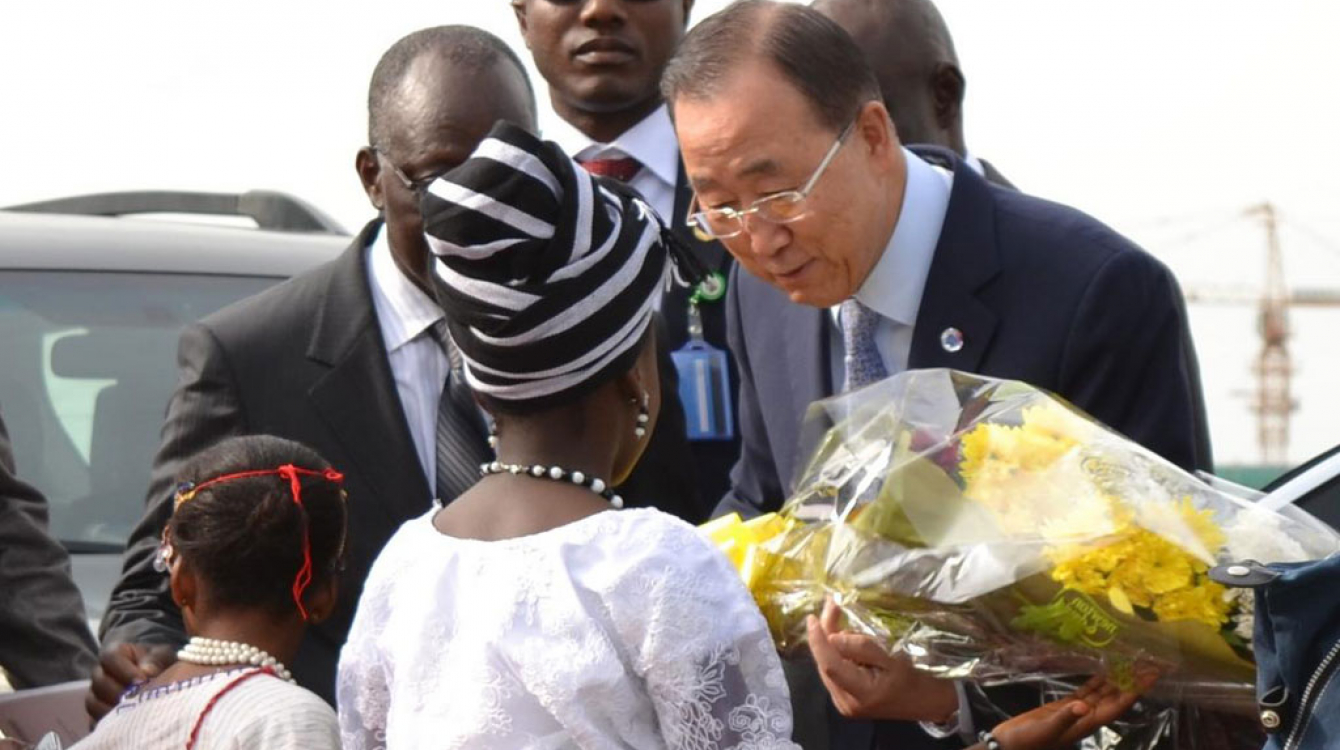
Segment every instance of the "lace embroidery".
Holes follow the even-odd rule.
[[[429,516],[402,527],[375,565],[342,656],[339,689],[341,724],[346,749],[367,750],[386,747],[388,732],[399,746],[515,750],[522,748],[628,747],[679,750],[776,750],[792,748],[790,704],[779,662],[761,614],[725,560],[687,525],[653,510],[601,514],[546,534],[500,543],[467,543],[436,535]]]

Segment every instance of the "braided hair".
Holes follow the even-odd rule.
[[[289,614],[296,608],[305,613],[298,599],[303,589],[325,585],[343,566],[347,511],[343,491],[330,465],[317,452],[297,442],[265,434],[229,438],[196,455],[180,472],[179,503],[165,531],[165,542],[208,583],[214,605],[230,607],[261,607],[277,615]],[[294,585],[310,558],[310,580],[300,588]],[[275,469],[285,466],[297,467],[299,475],[283,477]],[[300,482],[301,502],[295,501],[292,481]],[[251,472],[266,472],[258,476],[230,477]]]

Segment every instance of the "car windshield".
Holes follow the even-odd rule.
[[[142,513],[152,460],[157,448],[164,413],[176,381],[176,343],[182,327],[232,302],[251,295],[281,280],[273,277],[74,271],[0,271],[0,410],[12,441],[19,477],[38,487],[49,500],[51,532],[74,552],[120,551]]]

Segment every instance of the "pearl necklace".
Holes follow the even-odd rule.
[[[246,664],[273,669],[277,676],[291,683],[296,683],[288,669],[276,659],[263,650],[245,643],[212,639],[195,636],[177,653],[178,660],[189,663],[210,666],[238,664]]]
[[[530,466],[519,464],[508,464],[495,461],[480,465],[481,476],[508,473],[515,475],[525,475],[557,481],[569,481],[576,485],[584,487],[599,495],[607,501],[616,509],[621,509],[625,506],[623,498],[617,494],[601,479],[588,476],[580,471],[568,471],[557,466],[549,467],[537,464]]]

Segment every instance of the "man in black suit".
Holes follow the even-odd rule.
[[[344,472],[350,505],[348,558],[339,607],[330,619],[310,628],[291,670],[300,683],[333,702],[336,665],[367,573],[378,552],[402,522],[428,511],[433,497],[449,501],[473,483],[480,463],[490,457],[482,416],[453,372],[451,343],[441,337],[444,317],[431,292],[430,261],[419,208],[420,186],[464,162],[498,119],[535,130],[534,96],[520,61],[498,38],[477,29],[453,25],[414,32],[388,50],[374,72],[369,94],[369,146],[359,150],[354,164],[369,200],[382,216],[367,225],[338,259],[210,316],[184,331],[179,346],[180,381],[169,408],[148,494],[148,512],[130,541],[123,575],[103,621],[104,653],[87,703],[95,717],[114,703],[122,686],[170,662],[184,637],[180,617],[167,595],[166,578],[151,567],[161,530],[171,511],[172,481],[183,461],[223,438],[237,434],[268,433],[304,442]],[[629,480],[651,486],[674,486],[688,455],[681,421],[649,443],[648,473]],[[699,507],[660,505],[669,512],[696,518]]]
[[[1109,425],[1184,468],[1198,466],[1192,385],[1177,283],[1165,266],[1099,222],[1075,210],[991,185],[951,152],[933,148],[911,152],[901,146],[870,67],[845,31],[806,6],[745,0],[704,21],[688,34],[662,80],[689,177],[698,195],[701,228],[721,238],[739,264],[728,298],[729,338],[741,375],[742,456],[732,473],[732,491],[717,511],[738,510],[748,515],[778,509],[800,464],[798,441],[802,417],[809,402],[908,368],[947,367],[1030,382],[1060,394]],[[927,719],[951,728],[960,699],[953,685],[907,672],[886,701],[875,701],[867,716],[890,719]],[[834,721],[831,747],[934,747],[912,724],[889,721],[873,725]],[[896,663],[870,665],[891,674]]]
[[[525,42],[549,87],[550,103],[562,122],[544,134],[592,172],[621,179],[639,192],[715,277],[704,291],[675,284],[661,298],[659,309],[668,347],[677,351],[697,337],[721,353],[726,367],[726,388],[713,399],[696,387],[712,382],[681,374],[681,382],[696,386],[682,389],[699,489],[709,505],[718,502],[728,489],[730,468],[738,457],[739,435],[734,416],[704,419],[710,410],[734,409],[738,387],[737,373],[727,354],[724,292],[732,264],[730,255],[716,242],[693,233],[685,223],[693,193],[684,176],[673,129],[660,94],[659,77],[685,31],[693,0],[513,0],[512,4]]]
[[[42,686],[85,678],[95,663],[95,644],[86,622],[83,602],[72,580],[69,554],[48,532],[47,503],[42,494],[17,478],[9,439],[3,421],[0,421],[0,667],[7,675],[12,686],[19,689]]]
[[[1015,187],[993,164],[974,155],[967,146],[963,126],[963,101],[967,80],[959,65],[953,40],[942,15],[931,0],[816,0],[810,5],[836,22],[852,37],[874,70],[887,109],[894,120],[899,141],[905,144],[927,144],[950,150],[990,183],[1011,189]],[[1184,300],[1178,295],[1179,314],[1188,327],[1183,332],[1187,358],[1185,364],[1191,376],[1197,448],[1197,469],[1213,470],[1208,421],[1200,380],[1198,360],[1192,343]]]
[[[934,145],[953,151],[989,182],[1006,187],[1014,187],[992,164],[971,154],[963,133],[962,108],[967,80],[960,67],[952,38],[942,16],[931,0],[814,0],[812,7],[832,19],[852,37],[874,70],[885,104],[895,123],[898,138],[902,143]]]

